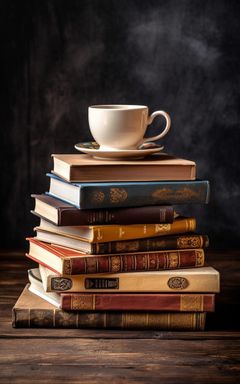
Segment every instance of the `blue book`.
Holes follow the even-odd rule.
[[[135,207],[148,205],[179,204],[200,203],[204,204],[208,203],[210,190],[208,181],[204,180],[184,181],[163,181],[141,182],[95,182],[91,183],[87,182],[82,183],[68,182],[53,174],[47,174],[50,178],[50,186],[48,194],[73,205],[80,209],[90,209],[124,207]]]

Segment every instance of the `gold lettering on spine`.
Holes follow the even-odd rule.
[[[195,311],[203,311],[203,295],[194,295],[188,294],[190,295],[181,295],[180,298],[180,311],[184,311],[188,312]]]

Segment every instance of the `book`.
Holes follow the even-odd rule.
[[[154,205],[161,205],[165,204],[169,205],[178,204],[201,203],[203,204],[208,203],[210,191],[209,182],[204,180],[186,181],[171,181],[127,182],[95,183],[91,182],[85,183],[78,183],[74,182],[70,183],[52,174],[47,174],[50,178],[50,185],[48,194],[73,205],[80,209],[92,209],[124,207],[132,207]]]
[[[42,265],[39,266],[41,277],[45,291],[50,292],[52,291],[61,292],[67,291],[72,292],[109,292],[156,293],[172,293],[176,292],[201,293],[218,293],[220,288],[219,273],[213,267],[203,267],[187,269],[180,269],[144,272],[135,272],[110,274],[68,275],[60,275],[55,273]]]
[[[56,245],[74,249],[89,254],[112,254],[117,253],[146,252],[163,250],[186,249],[203,248],[208,247],[209,243],[208,235],[200,235],[192,233],[188,233],[176,235],[159,236],[148,238],[137,239],[95,243],[91,243],[78,239],[77,240],[72,238],[44,231],[38,231],[35,238],[43,242],[52,243]]]
[[[53,173],[68,181],[94,182],[105,181],[140,181],[163,180],[195,180],[196,176],[196,164],[192,161],[178,158],[164,153],[160,153],[142,160],[123,160],[119,161],[113,160],[106,160],[96,159],[87,155],[81,154],[53,154]]]
[[[28,288],[30,292],[31,292],[38,296],[47,301],[51,304],[59,308],[61,307],[61,297],[59,293],[53,292],[46,292],[43,287],[43,283],[42,282],[40,273],[39,268],[35,268],[33,269],[29,269],[28,272],[28,279],[30,284]]]
[[[192,232],[196,229],[196,218],[178,217],[172,223],[156,224],[141,224],[119,225],[103,225],[81,226],[65,226],[59,227],[43,219],[41,219],[39,226],[34,229],[37,231],[37,236],[39,239],[39,233],[44,231],[50,233],[57,234],[77,240],[81,240],[92,243],[104,242],[142,238],[147,238],[151,237]],[[51,243],[55,242],[50,240]]]
[[[108,329],[146,329],[190,331],[204,330],[206,317],[206,312],[158,312],[108,311],[65,311],[56,307],[48,302],[29,291],[27,284],[12,310],[12,326],[24,328],[34,327],[51,328],[92,328],[99,329],[103,328]]]
[[[215,305],[215,294],[189,294],[173,293],[169,294],[163,293],[136,293],[138,294],[130,293],[65,293],[45,292],[41,279],[39,268],[28,270],[29,280],[31,283],[29,290],[39,296],[51,303],[57,307],[67,311],[121,311],[165,311],[174,312],[178,311],[183,312],[213,312]]]
[[[177,214],[174,211],[173,206],[169,205],[136,207],[116,208],[109,209],[81,210],[69,204],[45,194],[40,195],[31,195],[35,200],[35,208],[31,212],[36,215],[41,217],[49,221],[58,226],[92,225],[103,224],[131,224],[142,223],[146,224],[151,223],[172,223],[175,215]]]
[[[190,249],[146,252],[105,255],[88,255],[73,249],[57,246],[39,241],[34,238],[29,238],[29,252],[27,256],[40,264],[46,266],[54,272],[67,275],[80,274],[117,273],[143,271],[156,271],[165,269],[169,269],[199,267],[203,266],[205,257],[203,249]]]

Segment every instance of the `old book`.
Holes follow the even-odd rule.
[[[66,311],[61,310],[39,297],[29,291],[27,285],[18,299],[12,311],[12,323],[13,327],[30,328],[28,327],[57,328],[92,328],[99,329],[103,328],[110,329],[141,329],[174,330],[184,330],[189,331],[204,330],[206,316],[206,312],[159,312],[107,311],[84,311],[80,312]]]
[[[44,265],[56,273],[72,275],[77,274],[110,273],[135,272],[138,271],[156,271],[166,269],[200,267],[204,265],[204,249],[191,249],[145,252],[105,255],[90,255],[71,249],[57,246],[39,241],[34,238],[29,238],[29,254],[26,255],[40,264]]]
[[[152,223],[172,223],[174,218],[176,215],[174,211],[173,206],[169,205],[136,207],[127,208],[85,210],[81,210],[67,203],[47,195],[44,194],[40,195],[31,195],[35,200],[35,208],[31,212],[59,226],[91,225],[104,224],[128,224],[145,223],[143,224]]]
[[[108,274],[70,275],[58,275],[42,265],[39,265],[40,272],[43,283],[44,289],[49,292],[53,291],[62,292],[66,291],[73,292],[132,292],[155,293],[153,292],[164,293],[184,292],[193,293],[218,293],[220,288],[219,273],[213,267],[205,267],[186,269],[180,269],[157,271]]]
[[[208,203],[210,190],[208,181],[203,180],[187,181],[166,181],[132,182],[116,182],[106,183],[102,182],[95,183],[91,182],[85,183],[67,182],[53,174],[47,174],[50,178],[50,185],[48,194],[52,196],[72,204],[80,209],[97,209],[123,207],[133,207],[151,205],[201,203]]]
[[[41,231],[60,235],[77,240],[81,240],[92,243],[106,242],[113,241],[134,239],[141,238],[145,238],[175,234],[185,233],[194,231],[196,228],[196,218],[178,217],[172,223],[158,224],[142,224],[120,225],[103,225],[81,226],[57,226],[43,219],[40,222],[40,226],[36,227],[37,235],[38,239]],[[54,242],[52,239],[48,242]]]
[[[90,243],[79,239],[75,239],[45,231],[37,231],[36,239],[45,242],[54,244],[61,247],[61,246],[74,249],[89,254],[112,254],[119,253],[142,252],[146,252],[163,250],[186,249],[204,248],[209,246],[209,240],[207,235],[200,235],[192,233],[188,233],[176,235],[160,236],[149,238],[127,240],[98,243]]]
[[[213,312],[215,303],[215,294],[189,294],[174,293],[168,294],[164,293],[160,294],[156,293],[139,293],[137,294],[131,293],[67,293],[45,292],[41,279],[39,268],[28,270],[30,284],[29,290],[59,308],[69,311],[114,311],[165,311],[174,312],[178,311],[183,312]]]
[[[103,181],[140,181],[163,180],[195,180],[196,176],[196,164],[192,161],[174,157],[165,153],[157,154],[142,160],[123,160],[119,161],[109,160],[102,160],[93,158],[83,154],[53,154],[53,172],[68,181],[94,182]]]
[[[43,283],[42,282],[40,273],[39,268],[35,268],[33,269],[29,269],[28,272],[28,279],[30,284],[28,290],[38,296],[47,301],[51,304],[59,308],[61,307],[61,298],[59,293],[55,292],[46,292],[43,287]]]

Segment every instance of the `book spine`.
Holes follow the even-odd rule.
[[[93,227],[93,235],[91,241],[96,243],[101,242],[105,242],[112,241],[133,239],[142,238],[146,238],[158,236],[162,236],[174,234],[177,234],[195,231],[196,227],[196,222],[195,218],[184,218],[175,220],[173,223],[157,224],[150,224],[128,225],[96,226]]]
[[[76,225],[119,224],[133,224],[142,223],[146,224],[151,223],[173,223],[174,213],[173,207],[169,205],[170,206],[152,206],[133,208],[112,209],[98,210],[86,210],[70,209],[58,208],[58,225],[61,226]]]
[[[167,269],[173,269],[191,267],[199,267],[204,265],[205,254],[203,249],[191,249],[187,250],[176,250],[145,253],[137,253],[121,254],[97,256],[90,255],[85,257],[76,257],[65,259],[63,263],[63,274],[71,275],[84,274],[107,273],[120,273],[129,272],[152,271],[157,271]]]
[[[91,254],[107,254],[122,253],[151,251],[180,249],[203,248],[208,247],[209,243],[209,239],[207,235],[203,235],[191,234],[192,235],[185,234],[187,235],[173,236],[169,236],[141,239],[127,240],[111,242],[99,243],[91,243]]]
[[[74,294],[63,293],[61,296],[61,309],[68,311],[82,311],[89,310],[106,311],[111,310],[122,311],[120,310],[129,311],[166,311],[201,312],[214,312],[214,295],[184,294],[138,294],[98,294],[78,293]]]
[[[205,312],[173,313],[169,312],[165,313],[133,312],[89,312],[85,311],[81,312],[68,312],[58,309],[21,309],[13,308],[13,319],[12,323],[13,327],[30,328],[40,327],[43,328],[79,328],[110,329],[141,329],[172,330],[182,330],[191,331],[204,330],[205,324],[206,314]]]
[[[176,204],[201,203],[208,203],[209,199],[209,181],[183,181],[169,182],[165,181],[157,184],[152,183],[148,183],[125,184],[124,183],[114,186],[101,184],[98,187],[94,186],[82,185],[80,195],[80,205],[82,209],[89,209],[123,207],[133,207],[149,205]]]

